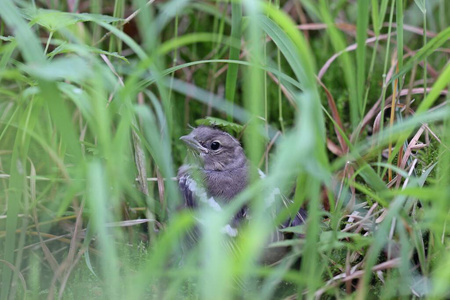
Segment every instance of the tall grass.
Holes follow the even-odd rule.
[[[0,299],[92,299],[253,298],[258,299],[403,297],[450,298],[449,214],[450,114],[448,90],[450,80],[448,4],[445,0],[322,1],[184,1],[25,1],[1,0],[0,5],[0,249]],[[187,152],[178,138],[189,130],[187,124],[216,123],[240,136],[252,165],[268,171],[263,181],[254,174],[251,185],[220,213],[204,208],[194,212],[179,210],[181,200],[174,177]],[[263,265],[258,262],[275,227],[302,206],[308,208],[308,224],[287,231],[306,233],[304,238],[280,242],[290,247],[289,253],[275,265]],[[238,238],[230,242],[220,230],[245,202],[251,207],[251,222],[240,230]],[[293,202],[285,209],[277,198],[270,213],[265,204],[276,188]],[[195,245],[186,245],[186,236],[199,226],[203,233]]]

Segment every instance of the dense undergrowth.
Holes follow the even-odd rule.
[[[25,1],[1,0],[0,9],[0,299],[150,299],[195,298],[209,299],[334,298],[403,297],[450,298],[450,223],[450,117],[449,95],[450,3],[444,0],[262,1],[167,1],[81,0]],[[267,178],[256,181],[220,214],[206,208],[193,213],[179,210],[181,200],[174,177],[187,152],[178,138],[189,131],[188,125],[216,124],[240,138],[252,163],[266,172]],[[305,233],[305,238],[287,241],[291,252],[276,264],[265,266],[257,263],[273,227],[265,209],[265,198],[276,188],[293,200],[292,212],[302,206],[308,209],[308,224],[290,230]],[[221,228],[244,202],[252,206],[252,219],[233,243],[236,251],[229,251]],[[186,248],[182,240],[201,219],[203,234],[197,244]]]

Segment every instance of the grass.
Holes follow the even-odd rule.
[[[449,213],[450,167],[449,46],[449,3],[443,0],[319,1],[169,1],[24,1],[2,0],[0,7],[0,299],[88,299],[255,298],[259,299],[405,297],[450,298]],[[250,161],[268,174],[264,180],[256,180],[220,214],[205,208],[195,212],[179,211],[180,198],[175,180],[176,170],[183,162],[187,151],[178,138],[189,131],[188,126],[203,123],[217,123],[241,138]],[[276,222],[282,223],[289,212],[304,206],[308,211],[308,224],[291,230],[305,233],[305,239],[288,241],[291,252],[276,264],[267,266],[257,263],[273,227],[263,200],[276,188],[294,201],[286,210],[275,200]],[[244,202],[252,207],[252,219],[232,244],[219,231]],[[206,225],[197,244],[187,247],[184,240],[200,218]]]

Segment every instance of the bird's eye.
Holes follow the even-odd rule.
[[[213,150],[217,150],[219,149],[221,145],[218,141],[215,141],[211,143],[210,148]]]

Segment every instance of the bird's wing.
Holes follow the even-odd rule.
[[[301,225],[305,223],[306,223],[307,213],[305,209],[301,208],[300,208],[298,212],[297,212],[295,217],[293,221],[292,219],[291,226],[296,226]]]
[[[191,176],[187,173],[186,173],[178,177],[178,185],[184,201],[184,206],[189,208],[193,208],[197,207],[197,201],[195,198],[195,194],[192,188],[194,186],[195,182]]]
[[[183,198],[184,202],[184,206],[190,208],[195,208],[199,205],[199,201],[207,202],[208,198],[206,192],[204,188],[198,175],[198,171],[196,168],[189,165],[184,165],[179,168],[178,175],[177,174],[179,188]]]
[[[192,174],[193,168],[188,165],[184,165],[179,169],[178,176],[178,185],[184,201],[183,205],[185,208],[196,209],[200,204],[202,202],[211,208],[216,211],[220,211],[223,209],[217,201],[212,197],[208,197],[206,192],[204,188],[195,177],[196,176]],[[230,224],[226,224],[223,228],[221,232],[231,237],[234,237],[238,235],[238,231],[236,227],[234,220]],[[245,207],[238,214],[237,219],[245,218],[246,214]],[[202,223],[201,219],[197,218],[198,223]]]

